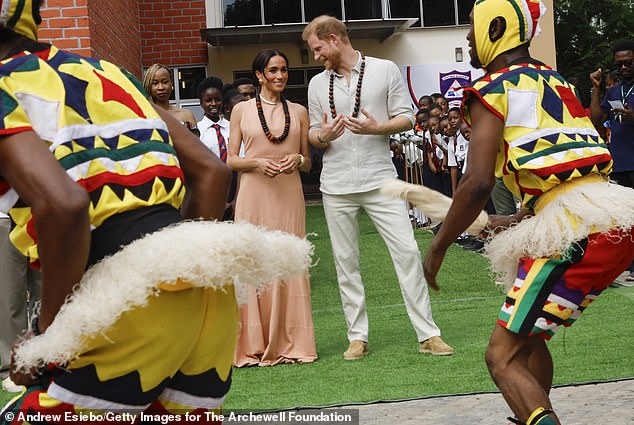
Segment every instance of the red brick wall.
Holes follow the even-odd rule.
[[[56,46],[79,54],[107,60],[124,67],[140,78],[142,69],[141,62],[140,37],[138,14],[138,0],[47,0],[41,10],[43,21],[40,28],[39,37],[41,41],[52,43]]]
[[[147,67],[157,62],[170,66],[207,63],[207,44],[201,39],[200,28],[206,28],[205,7],[205,0],[180,1],[166,0],[138,0],[139,4],[140,28],[140,35],[143,67]]]
[[[138,0],[89,0],[88,14],[89,20],[92,56],[107,60],[124,67],[139,78],[142,70],[141,61],[141,49],[138,10]]]
[[[88,0],[46,0],[41,10],[43,21],[40,27],[39,35],[39,39],[44,42],[51,43],[59,47],[82,55],[93,56],[91,45],[88,14]]]
[[[207,44],[201,40],[200,29],[206,27],[205,8],[205,0],[180,1],[166,0],[46,0],[42,10],[43,21],[39,33],[40,40],[82,55],[105,59],[124,67],[137,76],[141,76],[142,65],[146,67],[158,61],[169,66],[207,64]]]

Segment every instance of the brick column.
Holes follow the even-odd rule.
[[[200,28],[206,28],[205,0],[180,1],[166,0],[139,0],[140,34],[143,67],[147,67],[157,62],[170,66],[202,64],[207,64],[207,44],[201,39]]]
[[[138,0],[47,0],[41,10],[43,22],[40,28],[39,36],[41,41],[50,43],[60,48],[82,55],[104,59],[124,67],[137,76],[141,77],[141,57],[138,8]]]
[[[41,13],[43,21],[40,27],[39,36],[41,41],[53,44],[59,48],[71,51],[75,53],[87,56],[94,56],[91,47],[88,12],[88,0],[47,0],[41,9]]]
[[[138,0],[89,0],[89,18],[92,55],[124,67],[140,79],[142,70],[141,59],[141,48],[139,18],[139,7]]]

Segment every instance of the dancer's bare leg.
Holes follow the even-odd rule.
[[[507,403],[518,419],[525,422],[536,409],[540,407],[551,409],[551,403],[548,396],[552,371],[552,361],[544,342],[539,336],[529,337],[517,335],[496,323],[486,354],[486,360],[491,376],[503,395]],[[550,414],[559,425],[559,422],[554,414]],[[541,367],[544,371],[535,371]]]

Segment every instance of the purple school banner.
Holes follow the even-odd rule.
[[[440,92],[446,98],[450,105],[454,106],[455,103],[459,103],[462,101],[463,93],[463,88],[468,86],[471,82],[471,71],[459,72],[461,71],[453,70],[447,73],[439,73],[439,80]]]
[[[481,77],[484,74],[482,70],[473,68],[467,62],[455,62],[451,63],[407,65],[400,67],[411,99],[413,107],[417,107],[417,103],[419,98],[424,95],[429,95],[433,93],[442,93],[447,99],[450,107],[459,106],[462,100],[462,96],[463,88],[467,86],[474,80]]]

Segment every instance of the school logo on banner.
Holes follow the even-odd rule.
[[[471,83],[471,71],[465,71],[463,72],[455,70],[446,73],[439,73],[440,85],[440,90],[451,106],[459,106],[462,100],[463,94],[463,88],[467,86]]]

